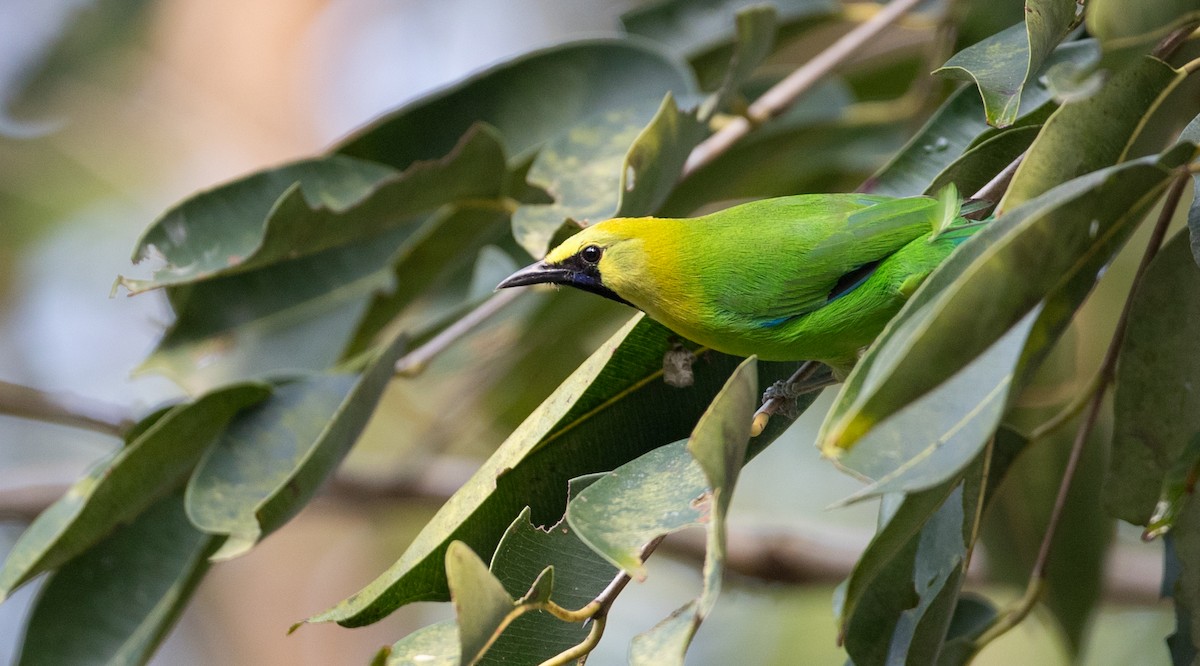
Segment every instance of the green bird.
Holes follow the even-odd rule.
[[[863,349],[869,345],[928,275],[963,241],[981,226],[961,217],[962,205],[952,186],[935,198],[923,196],[900,198],[863,194],[819,194],[791,196],[754,201],[695,218],[613,218],[585,228],[549,252],[544,259],[514,273],[498,285],[497,289],[545,283],[570,286],[636,307],[684,338],[724,353],[785,361],[818,361],[829,365],[839,381],[851,370]]]

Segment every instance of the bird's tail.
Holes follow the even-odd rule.
[[[984,210],[992,205],[989,201],[963,201],[955,185],[951,183],[942,188],[938,193],[939,211],[935,218],[934,229],[929,241],[951,240],[957,244],[972,236],[977,230],[989,222],[991,217],[976,221],[967,219],[965,215]]]

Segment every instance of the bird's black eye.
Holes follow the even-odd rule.
[[[582,249],[579,253],[580,258],[585,262],[591,264],[597,264],[600,260],[603,253],[602,248],[596,245],[589,245]]]

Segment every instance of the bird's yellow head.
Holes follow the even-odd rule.
[[[636,297],[630,299],[637,290],[635,285],[646,264],[643,247],[647,223],[654,218],[616,218],[593,225],[572,236],[548,253],[544,259],[518,271],[500,283],[496,289],[537,284],[556,284],[569,286],[600,295],[616,301],[640,307]]]

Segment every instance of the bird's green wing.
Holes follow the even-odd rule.
[[[722,299],[722,306],[731,312],[765,327],[774,326],[817,309],[853,288],[866,279],[877,264],[915,239],[930,232],[943,214],[939,201],[926,197],[881,200],[838,216],[812,220],[794,220],[792,224],[776,225],[775,233],[784,235],[768,240],[782,247],[795,247],[796,251],[752,282],[752,289],[729,294]],[[795,236],[803,237],[803,242],[793,242]]]

